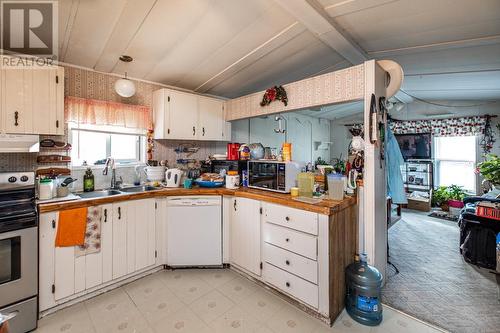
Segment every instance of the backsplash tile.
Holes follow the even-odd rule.
[[[158,160],[168,160],[168,164],[170,168],[176,167],[184,169],[183,165],[177,165],[176,160],[179,159],[190,159],[205,160],[209,155],[218,154],[226,154],[226,142],[204,141],[164,140],[155,140],[153,155],[153,159]],[[182,145],[188,147],[198,147],[199,149],[197,152],[190,155],[184,154],[178,154],[173,150]]]

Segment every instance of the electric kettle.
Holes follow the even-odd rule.
[[[183,171],[179,169],[175,168],[171,169],[168,169],[165,173],[165,177],[166,187],[179,187],[181,183],[181,178],[183,174]]]

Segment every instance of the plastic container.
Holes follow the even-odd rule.
[[[346,283],[346,310],[351,317],[359,323],[370,326],[375,326],[380,324],[382,320],[382,314],[381,293],[383,278],[382,274],[374,267],[367,264],[366,259],[366,255],[362,255],[361,259],[357,256],[354,263],[350,264],[346,269],[345,273]]]
[[[328,174],[327,178],[328,188],[328,195],[329,199],[336,200],[342,200],[344,197],[344,188],[346,180],[345,179],[346,177],[341,174],[335,173],[331,173],[333,174]]]
[[[225,187],[229,189],[235,189],[239,188],[240,178],[237,171],[228,171],[227,175],[225,177]]]
[[[39,182],[39,191],[38,195],[40,200],[45,200],[52,199],[53,197],[54,184],[52,179],[44,178],[46,179],[41,179]]]
[[[291,187],[290,192],[291,196],[294,197],[298,197],[299,195],[299,188],[297,187]]]
[[[249,179],[248,170],[242,170],[242,186],[244,187],[248,187],[249,183]]]
[[[282,155],[283,161],[291,161],[292,159],[292,143],[284,142],[282,146]]]
[[[313,195],[314,186],[315,178],[313,173],[307,172],[302,172],[298,174],[297,178],[297,182],[299,190],[298,192],[299,196],[304,197],[312,197]]]

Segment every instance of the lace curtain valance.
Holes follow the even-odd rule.
[[[132,105],[115,102],[89,99],[67,96],[65,99],[65,116],[66,122],[72,122],[82,124],[104,125],[111,126],[119,126],[129,128],[148,130],[152,127],[152,121],[151,108],[146,106],[138,105]]]

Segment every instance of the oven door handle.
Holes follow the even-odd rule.
[[[9,320],[14,318],[15,317],[19,314],[19,311],[17,310],[14,311],[9,313],[4,314],[0,312],[0,325],[1,325]]]
[[[22,219],[23,220],[31,218],[36,218],[37,216],[37,215],[36,211],[32,211],[27,213],[21,214],[16,214],[6,215],[2,217],[0,217],[0,221],[13,220],[18,220]]]

